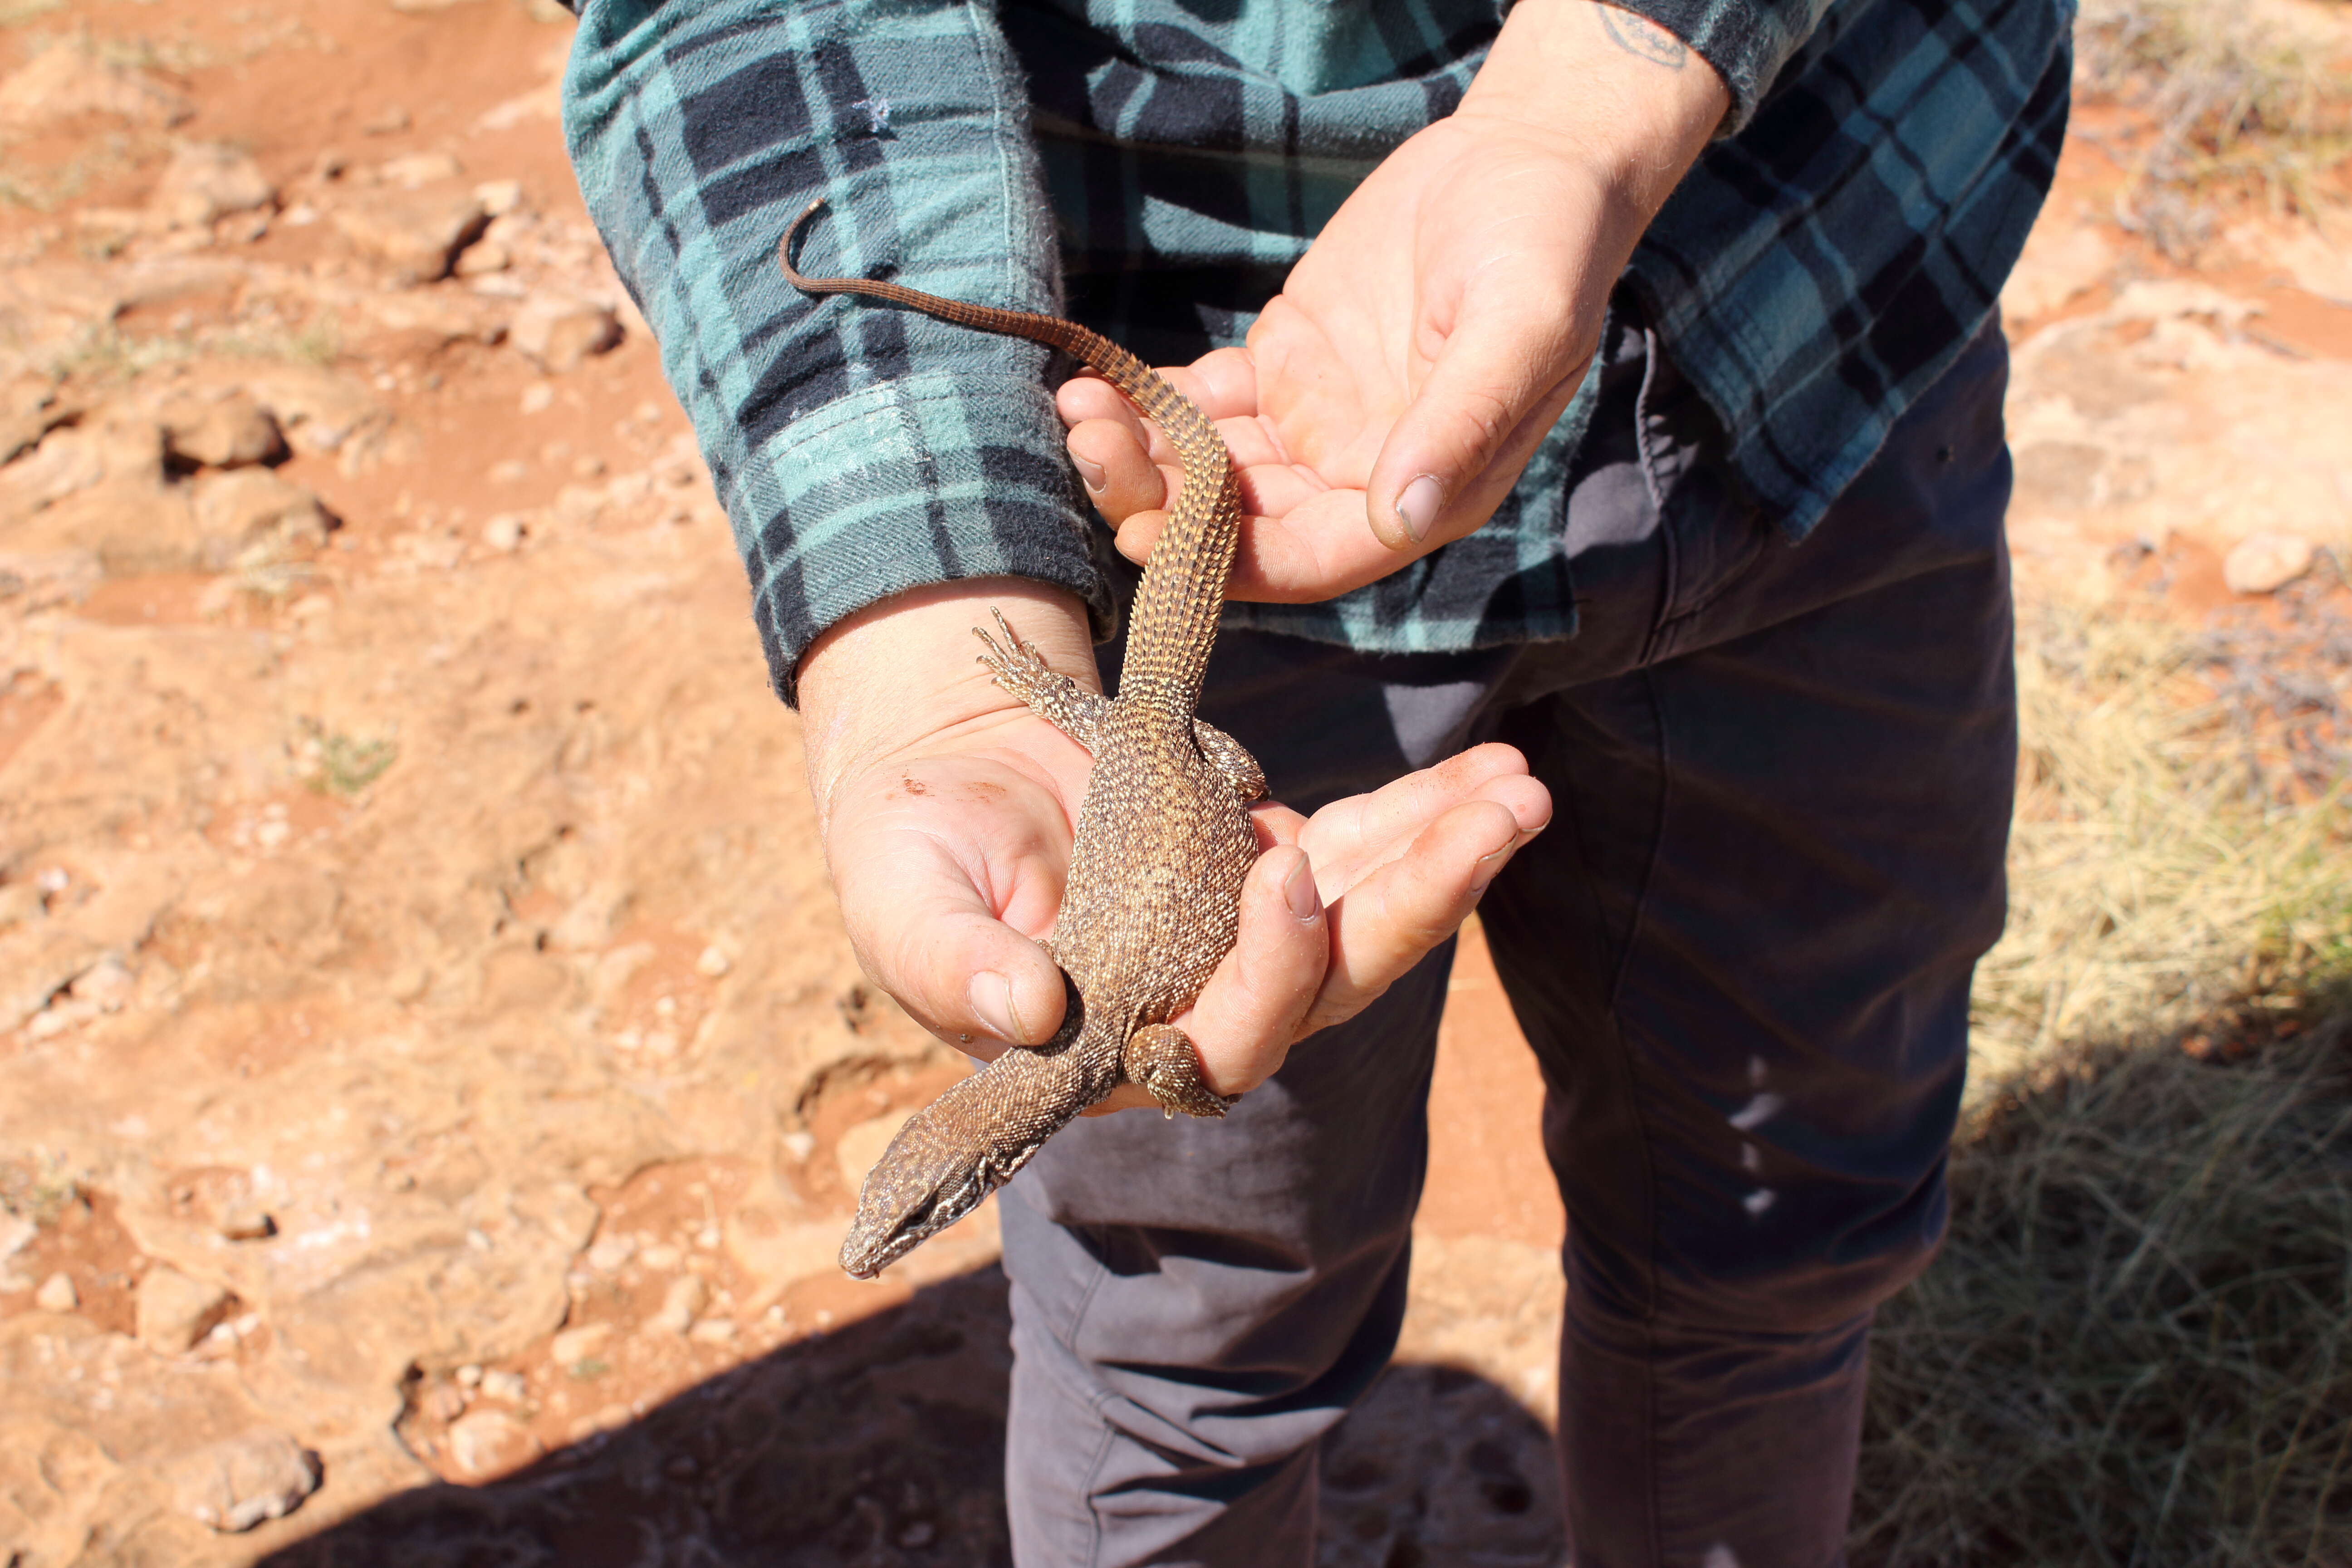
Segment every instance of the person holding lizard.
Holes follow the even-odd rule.
[[[1969,970],[1999,930],[2013,741],[1997,292],[2051,178],[2066,110],[2066,11],[2025,0],[1004,0],[1004,4],[581,0],[565,123],[583,192],[697,428],[752,578],[754,617],[781,695],[801,708],[825,852],[861,961],[928,1027],[981,1055],[1044,1043],[1061,1021],[1062,981],[1044,951],[1087,756],[989,683],[969,635],[995,605],[1054,668],[1086,684],[1170,503],[1174,468],[1160,435],[1098,380],[1046,390],[1042,350],[889,311],[820,310],[775,269],[775,241],[811,198],[830,203],[824,270],[1077,319],[1158,364],[1215,420],[1239,464],[1246,520],[1201,715],[1256,752],[1272,787],[1234,949],[1181,1025],[1214,1090],[1244,1096],[1222,1122],[1101,1115],[1061,1133],[1001,1195],[1016,1350],[1006,1484],[1016,1559],[1024,1564],[1312,1562],[1316,1448],[1395,1342],[1426,1145],[1423,1106],[1452,933],[1475,904],[1546,1079],[1545,1142],[1570,1214],[1559,1438],[1578,1564],[1829,1564],[1842,1559],[1874,1310],[1933,1255],[1963,1065]],[[1077,516],[1071,466],[1117,545]]]

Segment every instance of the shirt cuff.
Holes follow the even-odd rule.
[[[799,661],[819,634],[861,608],[912,588],[951,580],[1014,575],[1063,586],[1086,603],[1097,638],[1114,635],[1118,611],[1109,585],[1094,563],[1069,462],[1060,445],[1051,394],[1034,380],[933,373],[870,385],[799,415],[754,450],[725,497],[751,580],[754,617],[775,689],[787,703],[795,703]]]
[[[1717,71],[1730,89],[1734,104],[1717,135],[1728,136],[1744,128],[1786,65],[1818,27],[1833,0],[1605,0],[1671,31]]]

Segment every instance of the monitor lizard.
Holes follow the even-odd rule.
[[[1123,1082],[1141,1084],[1171,1115],[1223,1116],[1232,1102],[1207,1085],[1192,1041],[1168,1019],[1190,1006],[1236,938],[1240,889],[1260,849],[1246,807],[1265,793],[1264,772],[1240,743],[1195,715],[1237,542],[1242,503],[1229,449],[1203,413],[1139,359],[1088,329],[1056,317],[954,301],[882,280],[803,277],[791,259],[795,239],[824,201],[819,197],[787,228],[777,251],[786,279],[803,292],[855,294],[979,330],[1023,337],[1064,350],[1105,377],[1158,426],[1181,458],[1181,484],[1141,577],[1116,697],[1104,697],[1055,672],[995,614],[998,637],[975,627],[995,682],[1093,755],[1055,924],[1043,944],[1065,973],[1067,1007],[1061,1029],[1041,1047],[1012,1048],[908,1119],[866,1178],[839,1261],[848,1274],[866,1279],[971,1212],[1062,1128]]]

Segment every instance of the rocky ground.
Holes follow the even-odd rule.
[[[0,0],[0,1560],[34,1564],[999,1563],[1004,1304],[988,1210],[868,1286],[832,1266],[856,1182],[900,1118],[958,1075],[957,1060],[862,984],[814,855],[793,719],[767,692],[738,567],[687,430],[572,189],[553,112],[568,20],[520,0],[278,0],[228,11],[171,0]],[[2122,163],[2091,116],[2007,304],[2017,340],[2018,561],[2026,592],[2135,595],[2195,616],[2294,579],[2324,591],[2352,555],[2352,255],[2303,223],[2249,215],[2193,277],[2111,222]],[[1473,932],[1454,985],[1434,1100],[1435,1155],[1402,1363],[1335,1440],[1325,1468],[1328,1562],[1547,1563],[1559,1550],[1547,1453],[1559,1216],[1534,1144],[1537,1085]]]

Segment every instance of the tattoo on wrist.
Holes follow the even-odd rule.
[[[1674,70],[1682,70],[1689,53],[1685,45],[1671,32],[1646,18],[1604,3],[1598,7],[1601,26],[1610,40],[1625,52],[1654,64]]]

